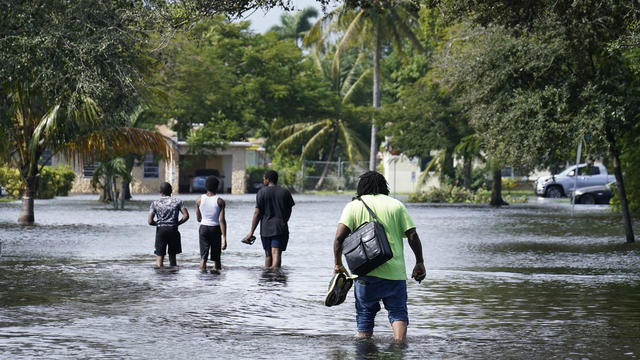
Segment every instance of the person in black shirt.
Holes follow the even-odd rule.
[[[265,186],[259,190],[256,196],[256,207],[252,219],[251,230],[241,242],[250,243],[257,226],[260,222],[260,234],[265,255],[265,267],[278,268],[281,266],[281,260],[282,252],[286,250],[289,238],[288,222],[291,216],[292,208],[295,204],[289,191],[277,185],[278,179],[278,172],[271,170],[267,170],[264,175],[263,182]]]

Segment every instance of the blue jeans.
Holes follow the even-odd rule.
[[[356,319],[359,332],[369,332],[373,330],[375,317],[380,308],[380,301],[381,299],[388,313],[389,322],[400,321],[409,322],[407,308],[407,299],[406,280],[389,280],[371,276],[360,276],[355,282],[355,291]]]

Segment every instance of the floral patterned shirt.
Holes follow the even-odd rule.
[[[183,201],[177,198],[169,196],[162,196],[160,199],[153,202],[150,207],[150,213],[155,214],[156,218],[157,226],[177,226],[179,219],[179,215],[183,207]]]

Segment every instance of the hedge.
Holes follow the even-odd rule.
[[[40,173],[39,185],[36,194],[36,198],[41,199],[49,199],[58,196],[67,196],[73,185],[76,175],[69,166],[60,166],[53,168],[45,165]],[[0,167],[0,186],[6,190],[8,197],[17,198],[21,197],[23,183],[20,177],[18,169],[7,167]]]

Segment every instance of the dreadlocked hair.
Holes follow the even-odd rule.
[[[359,176],[359,181],[357,187],[357,196],[368,195],[373,195],[380,194],[389,195],[389,189],[388,184],[386,180],[383,175],[375,171],[369,171]]]

